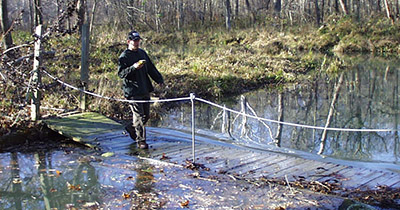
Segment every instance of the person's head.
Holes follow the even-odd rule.
[[[127,41],[128,45],[128,49],[135,51],[139,49],[141,39],[142,39],[137,31],[134,30],[128,33]]]

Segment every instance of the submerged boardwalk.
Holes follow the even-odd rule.
[[[196,136],[195,150],[196,154],[196,162],[201,164],[213,171],[237,177],[248,178],[255,178],[264,177],[270,179],[294,181],[301,180],[316,183],[332,183],[347,189],[359,188],[364,189],[372,189],[378,186],[386,186],[394,188],[400,188],[400,168],[390,169],[371,167],[366,163],[343,161],[312,155],[305,157],[287,153],[271,151],[259,150],[217,141],[203,136]],[[125,132],[122,125],[97,113],[81,113],[58,118],[45,119],[46,124],[52,129],[75,140],[99,149],[103,152],[122,153],[131,153],[135,144]],[[191,134],[170,129],[146,127],[147,137],[150,148],[146,152],[146,157],[153,160],[162,161],[181,165],[192,159],[192,145]]]

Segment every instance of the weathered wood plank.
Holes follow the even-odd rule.
[[[198,162],[202,160],[203,155],[213,152],[221,151],[223,148],[218,147],[211,149],[207,146],[201,146],[197,147],[196,148],[195,154],[196,158],[196,162]],[[171,157],[170,161],[178,161],[178,159],[182,159],[184,160],[188,159],[192,159],[193,154],[192,153],[192,148],[185,150],[180,153],[180,155],[175,157]]]
[[[295,180],[295,177],[297,177],[301,175],[305,177],[309,177],[304,175],[314,173],[315,170],[319,167],[317,164],[318,162],[312,160],[308,161],[301,160],[299,163],[296,161],[294,166],[288,167],[279,171],[276,171],[274,175],[272,176],[275,178],[279,177],[283,177],[286,175],[288,175],[289,181]]]
[[[385,173],[385,176],[379,177],[376,179],[369,182],[368,185],[373,187],[380,186],[384,186],[382,185],[388,186],[392,186],[397,183],[400,182],[400,175],[395,173],[387,173],[389,172]]]
[[[74,140],[79,142],[90,143],[94,141],[94,139],[88,137],[101,134],[112,133],[116,131],[121,130],[122,125],[100,114],[92,112],[85,112],[71,115],[61,118],[48,118],[43,120],[48,126],[50,128]]]
[[[255,175],[253,174],[257,171],[261,171],[266,172],[264,169],[271,165],[289,158],[282,155],[271,154],[267,156],[261,162],[256,164],[246,165],[242,167],[239,167],[230,171],[230,172],[240,174],[250,174]]]

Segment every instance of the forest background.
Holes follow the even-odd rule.
[[[346,66],[351,66],[351,62],[343,58],[343,54],[366,54],[385,57],[397,57],[400,51],[400,32],[399,28],[400,0],[178,0],[1,0],[1,28],[0,99],[1,121],[0,136],[5,136],[17,130],[36,125],[30,121],[30,105],[34,89],[42,91],[41,106],[51,108],[42,111],[42,115],[52,115],[61,111],[74,110],[79,106],[79,92],[65,87],[43,74],[42,83],[39,87],[32,84],[33,53],[35,37],[33,32],[38,25],[44,25],[43,58],[41,69],[65,82],[78,87],[83,86],[80,79],[82,26],[88,25],[90,34],[89,75],[88,90],[109,97],[122,98],[121,81],[117,76],[117,60],[119,55],[126,47],[126,34],[133,29],[138,30],[144,38],[142,47],[148,51],[155,64],[165,77],[166,88],[156,90],[155,96],[166,98],[188,96],[191,92],[211,100],[252,90],[293,82],[299,82],[303,79],[315,79],[320,72],[328,72],[334,75]],[[127,119],[129,113],[126,104],[90,97],[87,109],[102,113],[115,119]],[[158,109],[167,108],[154,106]]]

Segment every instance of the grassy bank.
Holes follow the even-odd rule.
[[[358,22],[350,18],[340,18],[331,16],[323,26],[317,28],[310,26],[294,27],[288,27],[283,31],[273,26],[260,28],[235,29],[228,31],[222,28],[200,29],[196,32],[187,30],[170,33],[156,33],[151,31],[143,32],[144,41],[142,46],[149,54],[158,68],[165,77],[166,85],[163,89],[156,87],[155,95],[164,98],[187,96],[192,92],[201,97],[212,100],[221,97],[240,94],[255,89],[269,87],[292,82],[300,82],[304,79],[313,79],[315,75],[322,71],[335,73],[348,64],[334,53],[367,53],[382,56],[396,56],[400,51],[400,34],[399,25],[393,25],[386,18],[371,20],[367,22]],[[102,95],[118,98],[123,98],[121,87],[121,80],[117,75],[117,60],[119,55],[126,47],[125,42],[127,31],[119,31],[112,28],[102,27],[93,31],[90,52],[90,77],[89,90]],[[45,58],[43,63],[44,69],[60,79],[70,84],[78,86],[80,77],[80,42],[78,34],[59,37],[52,37],[44,43],[46,51],[55,51],[55,55]],[[59,85],[48,77],[44,75],[43,80],[44,84],[42,106],[65,109],[75,109],[78,104],[79,93]],[[89,109],[117,118],[125,118],[129,113],[126,104],[89,97]],[[15,91],[19,88],[12,87],[3,92],[1,109],[10,113],[6,117],[2,116],[2,124],[14,124],[19,109],[8,99],[16,97]],[[17,45],[33,38],[27,33],[15,33],[12,34]],[[30,72],[32,60],[26,66],[26,71]],[[51,114],[53,111],[44,111]]]

